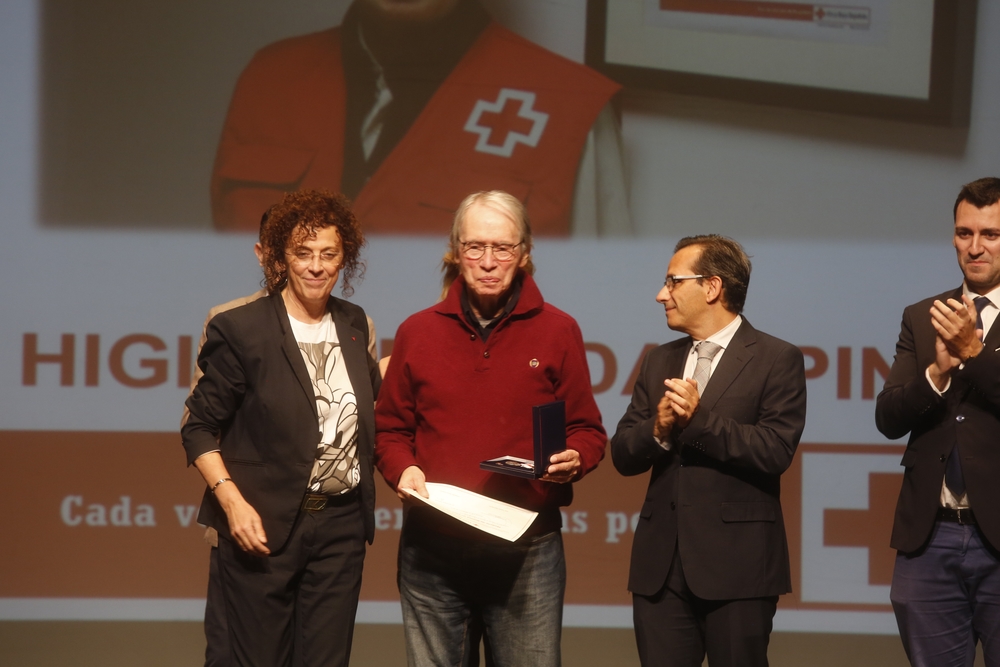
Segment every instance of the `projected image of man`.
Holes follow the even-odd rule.
[[[409,233],[447,233],[457,206],[469,192],[502,189],[525,201],[536,235],[590,235],[631,234],[618,116],[609,103],[619,86],[596,72],[531,43],[493,21],[477,0],[354,0],[339,27],[280,41],[258,51],[236,84],[217,152],[211,187],[213,218],[217,229],[253,229],[258,215],[287,191],[315,187],[335,188],[350,197],[366,232]]]

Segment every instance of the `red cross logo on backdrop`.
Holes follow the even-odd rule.
[[[824,546],[864,547],[868,549],[868,580],[870,585],[891,585],[896,552],[888,545],[894,518],[895,503],[902,483],[903,474],[871,472],[869,476],[869,509],[838,509],[828,508],[824,510]]]
[[[496,101],[477,100],[475,105],[464,127],[465,131],[478,135],[475,151],[511,158],[516,144],[521,143],[531,147],[537,146],[549,118],[549,114],[533,109],[536,97],[534,92],[506,88],[502,88]]]

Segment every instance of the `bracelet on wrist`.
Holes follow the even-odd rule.
[[[232,479],[228,477],[225,477],[216,482],[211,488],[211,493],[214,495],[218,487],[226,482],[232,482]]]

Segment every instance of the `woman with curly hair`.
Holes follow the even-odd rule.
[[[365,241],[359,224],[343,195],[314,190],[291,193],[269,210],[261,231],[261,258],[268,296],[212,318],[198,362],[204,374],[186,403],[191,415],[181,431],[187,457],[208,483],[198,520],[219,530],[219,560],[234,664],[272,666],[300,664],[307,665],[348,665],[365,549],[374,536],[373,409],[380,382],[378,366],[368,352],[369,327],[362,308],[330,295],[339,278],[344,295],[352,294],[352,282],[364,273],[359,254]]]

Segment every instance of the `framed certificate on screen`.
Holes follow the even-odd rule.
[[[871,116],[938,125],[962,127],[968,126],[976,4],[975,0],[848,0],[841,3],[810,3],[797,0],[588,0],[586,63],[628,87],[660,90],[805,109]]]

